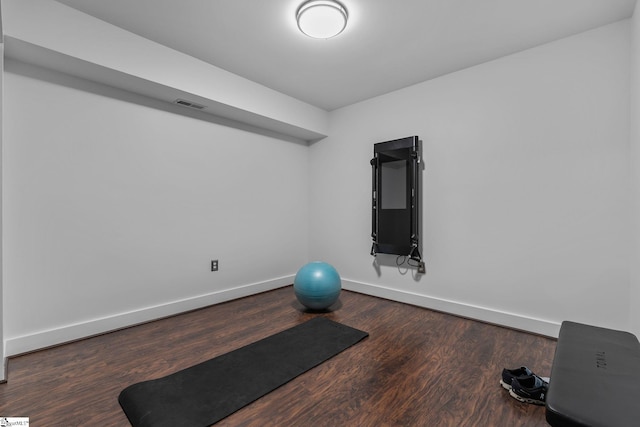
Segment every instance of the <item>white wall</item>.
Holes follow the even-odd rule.
[[[308,146],[267,137],[179,114],[182,108],[17,62],[6,61],[4,102],[5,110],[3,174],[4,256],[5,338],[9,355],[292,283],[297,268],[307,259],[308,183]],[[210,273],[210,259],[220,260],[220,272]]]
[[[4,339],[3,312],[3,302],[2,267],[3,263],[2,248],[0,244],[0,365],[0,381],[5,381],[6,379],[7,361],[5,357]],[[0,72],[0,242],[2,238],[2,165],[3,127],[3,114],[2,109],[3,105],[2,98],[3,100],[4,73]],[[0,71],[4,69],[4,45],[0,39]],[[1,35],[2,20],[0,16],[0,33]]]
[[[334,111],[330,119],[330,137],[311,146],[310,256],[333,262],[345,280],[345,287],[385,297],[551,335],[556,334],[560,321],[567,319],[626,329],[629,321],[629,134],[629,21],[624,21],[548,44]],[[370,163],[374,143],[412,135],[422,137],[425,164],[423,188],[423,251],[427,264],[427,275],[420,277],[395,267],[395,257],[379,256],[380,267],[375,269],[370,254]]]
[[[640,273],[632,267],[634,282],[629,292],[629,256],[631,220],[629,195],[631,178],[629,156],[629,90],[636,102],[633,118],[637,118],[638,78],[629,85],[629,31],[634,28],[634,68],[638,69],[638,13],[633,19],[561,40],[335,111],[330,115],[330,137],[310,147],[223,126],[157,101],[13,61],[6,63],[3,177],[4,323],[6,354],[10,355],[291,283],[295,270],[308,259],[325,259],[338,267],[347,288],[551,335],[565,318],[624,329],[632,320],[639,331]],[[395,258],[379,256],[377,269],[370,255],[370,160],[374,143],[415,134],[424,139],[423,240],[428,273],[421,277],[394,267]],[[638,165],[638,119],[632,126],[633,165]],[[208,261],[219,258],[221,270],[211,274]],[[635,218],[633,231],[640,238],[640,225]]]
[[[630,159],[632,168],[632,200],[634,204],[633,215],[632,230],[633,242],[631,256],[631,295],[630,299],[631,331],[640,337],[640,6],[636,5],[635,12],[631,20],[631,112],[630,131],[631,153]]]

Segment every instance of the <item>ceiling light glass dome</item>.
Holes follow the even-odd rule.
[[[327,39],[335,36],[339,34],[345,29],[348,18],[347,9],[336,1],[330,0],[311,0],[302,4],[297,11],[296,17],[299,29],[308,36],[320,39]]]

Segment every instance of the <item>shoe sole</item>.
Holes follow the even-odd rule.
[[[509,392],[510,396],[521,402],[530,404],[541,405],[545,405],[545,402],[540,400],[523,397],[517,394],[511,389]]]
[[[511,385],[506,383],[501,379],[500,381],[500,385],[505,389],[509,391],[512,389]]]

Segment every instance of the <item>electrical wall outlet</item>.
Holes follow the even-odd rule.
[[[211,271],[218,271],[218,260],[212,260],[211,263]]]
[[[426,274],[426,267],[424,262],[420,262],[418,265],[417,273],[418,272],[420,274]]]

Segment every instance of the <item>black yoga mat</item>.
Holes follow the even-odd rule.
[[[162,378],[134,384],[124,389],[120,394],[118,400],[133,427],[209,426],[238,410],[367,337],[367,333],[322,317],[316,317],[306,322],[241,348]]]

